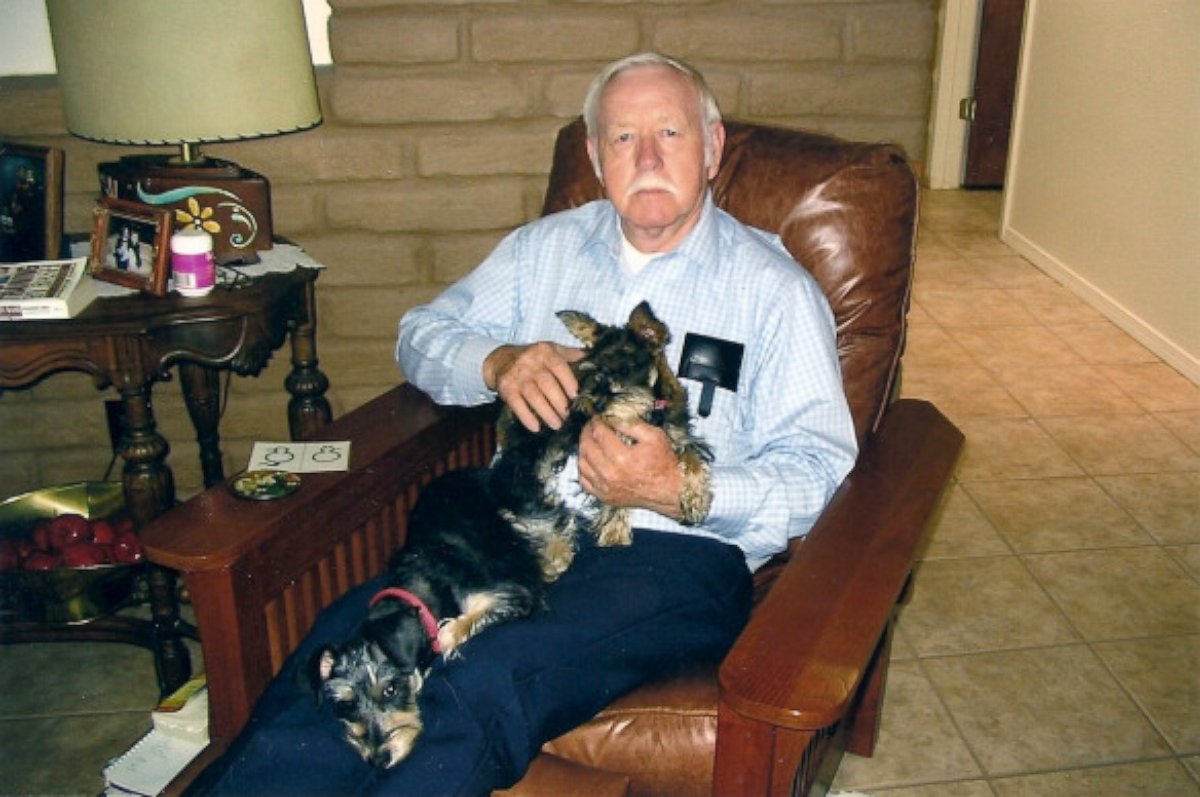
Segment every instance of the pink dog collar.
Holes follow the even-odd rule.
[[[372,607],[385,598],[392,597],[405,602],[417,609],[420,621],[432,643],[431,648],[434,653],[442,653],[441,647],[438,637],[438,622],[426,604],[414,594],[401,588],[388,588],[382,590],[372,597],[368,607]]]

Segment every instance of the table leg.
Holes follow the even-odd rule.
[[[127,509],[139,528],[174,505],[175,497],[173,475],[164,461],[169,450],[168,442],[157,431],[152,409],[149,384],[121,389],[126,425],[126,434],[121,452],[124,461],[123,483]],[[174,573],[151,564],[146,570],[150,593],[150,607],[155,639],[155,661],[160,691],[165,695],[180,687],[190,676],[190,657],[180,635],[180,625]]]
[[[164,462],[170,446],[157,430],[151,405],[149,385],[142,385],[121,389],[126,432],[120,453],[124,461],[123,480],[127,509],[140,527],[172,506],[175,500],[173,474]]]
[[[211,487],[222,482],[224,478],[222,456],[219,445],[220,397],[220,375],[219,370],[187,362],[180,362],[179,367],[181,389],[189,415],[195,428],[200,449],[200,460],[205,488]]]
[[[316,309],[314,283],[310,280],[304,284],[305,313],[303,319],[296,322],[291,331],[292,361],[292,371],[285,380],[285,386],[291,395],[288,407],[289,428],[292,440],[304,439],[331,421],[332,415],[329,403],[324,394],[329,386],[329,379],[318,367],[316,351]]]
[[[183,641],[178,599],[176,588],[177,576],[175,572],[149,563],[147,570],[147,579],[149,590],[149,604],[154,634],[154,654],[158,686],[162,695],[169,695],[189,680],[191,673],[190,655]]]

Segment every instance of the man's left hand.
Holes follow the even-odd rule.
[[[632,508],[644,508],[677,520],[681,517],[679,499],[682,485],[677,458],[665,433],[660,428],[643,422],[621,428],[619,433],[601,419],[593,419],[585,428],[580,438],[579,457],[579,477],[581,486],[589,493],[609,505]]]

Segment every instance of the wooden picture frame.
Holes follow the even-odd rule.
[[[61,253],[63,229],[63,195],[64,151],[57,148],[0,142],[0,262],[18,262],[59,259]]]
[[[90,270],[94,278],[136,289],[157,296],[166,294],[170,263],[170,241],[173,231],[173,214],[169,209],[104,196],[93,210],[94,220],[91,242]]]

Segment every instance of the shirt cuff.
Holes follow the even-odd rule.
[[[713,497],[709,515],[702,525],[726,539],[734,538],[744,531],[754,514],[753,500],[747,502],[746,497],[755,495],[756,489],[754,477],[741,468],[710,466],[710,480]]]
[[[455,389],[460,395],[477,397],[481,403],[494,400],[497,394],[485,384],[483,376],[483,364],[487,357],[503,344],[484,336],[471,336],[463,342],[456,358],[456,367],[452,370],[455,380]]]

